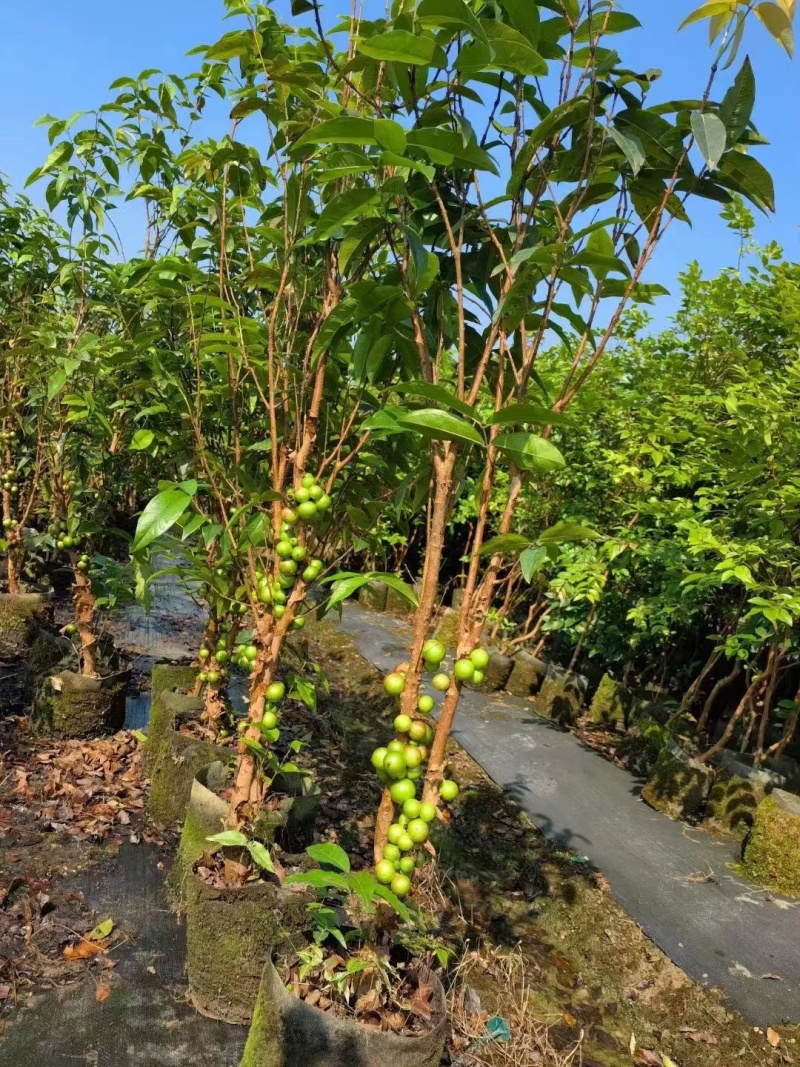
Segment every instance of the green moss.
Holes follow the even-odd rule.
[[[644,717],[635,723],[619,741],[615,750],[618,758],[623,761],[631,772],[642,777],[649,777],[662,751],[672,738],[665,727],[651,719]]]
[[[642,791],[642,798],[652,807],[677,820],[696,822],[702,817],[713,781],[713,769],[696,761],[680,758],[667,747],[661,751],[650,778]]]
[[[753,824],[755,811],[764,794],[762,789],[742,777],[721,773],[717,775],[708,798],[705,820],[712,829],[741,839],[746,836]]]
[[[275,954],[294,954],[304,941],[304,933],[309,927],[306,896],[264,881],[240,888],[218,888],[209,886],[193,875],[195,883],[186,895],[187,969],[192,1000],[201,1013],[233,1023],[250,1022],[265,963]]]
[[[513,658],[513,665],[511,673],[505,685],[506,691],[515,696],[527,698],[539,689],[545,677],[545,668],[543,663],[525,651],[520,651]]]
[[[158,761],[160,743],[167,731],[173,729],[174,723],[171,715],[167,714],[164,707],[163,698],[166,693],[174,692],[187,694],[196,681],[197,673],[196,668],[166,664],[155,664],[152,669],[150,699],[150,712],[148,724],[148,744],[146,748],[146,768],[151,774]]]
[[[51,731],[59,736],[73,738],[92,737],[115,732],[123,727],[125,716],[125,699],[130,677],[129,671],[104,678],[90,678],[68,671],[63,671],[54,677],[55,685],[49,680],[42,685],[36,701],[35,719],[39,727]]]
[[[588,713],[588,718],[593,722],[599,724],[623,724],[626,720],[629,709],[629,700],[628,695],[624,688],[609,675],[605,674],[602,678],[593,697]]]
[[[208,764],[223,757],[224,751],[219,746],[186,737],[170,729],[160,740],[158,752],[151,765],[151,787],[147,805],[147,817],[156,825],[162,827],[171,826],[184,820],[195,775]]]
[[[743,874],[759,884],[791,896],[800,896],[800,798],[793,797],[786,803],[779,803],[777,797],[779,790],[773,795],[766,797],[756,809],[752,831],[746,847],[741,868]],[[790,807],[797,810],[786,810]]]
[[[440,641],[449,651],[454,652],[457,646],[459,621],[459,613],[451,609],[445,609],[438,621],[433,635],[435,639]]]
[[[35,640],[39,627],[47,624],[51,609],[50,602],[41,594],[0,594],[0,660],[12,661],[28,656],[31,646]]]
[[[563,678],[545,678],[539,693],[534,699],[534,708],[538,714],[566,726],[574,725],[580,716],[581,704],[580,697],[573,687]]]

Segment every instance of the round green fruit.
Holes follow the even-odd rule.
[[[291,548],[291,558],[298,563],[304,561],[307,556],[307,550],[302,546],[298,545]]]
[[[409,819],[419,819],[422,805],[414,797],[404,802],[403,807],[403,814]]]
[[[289,540],[282,540],[277,543],[275,550],[280,559],[289,559],[292,555],[292,546]]]
[[[299,517],[306,521],[312,521],[316,519],[318,511],[317,504],[312,501],[308,500],[299,505],[297,510]]]
[[[291,625],[293,630],[300,630],[304,628],[307,620],[305,616],[299,616],[294,618]]]
[[[291,575],[295,575],[298,569],[296,560],[290,559],[284,559],[279,564],[279,570],[281,574],[289,576]],[[464,662],[470,662],[469,660]]]
[[[403,852],[411,852],[414,848],[415,843],[412,837],[411,837],[406,830],[399,839],[397,847]]]
[[[299,505],[309,501],[310,498],[308,489],[304,487],[299,487],[295,492],[295,498]]]
[[[454,801],[458,795],[459,790],[457,785],[454,781],[445,779],[441,783],[439,787],[439,793],[443,800],[449,803]]]
[[[400,859],[401,851],[397,844],[389,842],[384,846],[382,854],[384,859],[393,862]]]
[[[403,780],[407,771],[404,754],[395,752],[388,752],[384,760],[383,769],[392,779]]]
[[[409,770],[413,770],[419,768],[423,762],[423,758],[419,748],[412,746],[408,746],[405,750],[404,757],[405,755],[406,765]]]
[[[404,753],[406,746],[404,742],[398,739],[393,739],[386,745],[387,752]]]
[[[378,882],[387,885],[391,883],[396,876],[396,873],[392,862],[388,860],[383,859],[376,864],[375,869],[375,876]]]
[[[482,684],[485,677],[484,670],[476,669],[473,674],[471,681],[472,686],[478,686]]]
[[[446,649],[443,643],[435,639],[431,639],[424,644],[423,649],[423,656],[426,661],[437,665],[443,661],[446,655]]]
[[[311,566],[307,566],[302,573],[302,578],[306,583],[310,583],[314,581],[317,577],[319,572]]]
[[[210,656],[210,651],[206,648],[201,648],[198,654],[198,658],[202,660],[208,659]]]
[[[278,703],[285,697],[285,685],[281,682],[273,682],[267,687],[266,694],[266,699],[272,703]]]
[[[484,671],[489,662],[489,654],[485,649],[478,647],[473,650],[470,654],[470,658],[475,667],[479,670]]]
[[[398,696],[404,691],[405,685],[405,675],[394,672],[387,675],[384,679],[384,688],[389,695]]]
[[[463,658],[456,661],[453,668],[455,676],[459,681],[466,682],[470,681],[474,675],[475,666],[470,658]]]
[[[414,768],[407,768],[406,775],[410,780],[415,781],[419,780],[424,772],[422,766]]]
[[[403,805],[405,801],[415,797],[416,788],[413,782],[407,778],[403,778],[393,783],[390,789],[390,794],[393,801],[397,804]]]
[[[384,762],[387,754],[387,749],[384,747],[380,747],[373,751],[371,758],[372,766],[377,770],[382,770],[384,766]]]
[[[298,520],[298,513],[292,509],[287,507],[282,509],[281,513],[282,521],[288,526],[294,526]]]
[[[407,875],[401,871],[395,874],[391,881],[390,886],[391,890],[398,898],[402,898],[408,895],[411,889],[411,882]]]
[[[206,683],[208,680],[208,676],[207,672],[200,672],[198,677],[201,683]]]
[[[399,868],[401,873],[408,875],[415,869],[416,861],[413,856],[403,856],[400,860]]]
[[[265,728],[270,729],[275,729],[277,725],[277,716],[274,711],[269,710],[264,713],[262,719],[262,723]]]
[[[220,665],[224,665],[227,661],[228,663],[229,655],[225,649],[221,649],[217,651],[215,658]]]
[[[332,505],[332,501],[329,495],[324,493],[316,501],[316,507],[319,512],[324,513],[328,511]]]
[[[285,605],[276,602],[273,606],[273,612],[274,616],[278,619],[282,618],[285,613],[286,609]]]
[[[444,692],[450,687],[450,676],[444,673],[439,673],[434,676],[431,683],[436,690]]]
[[[404,828],[397,823],[393,823],[388,828],[387,835],[388,841],[395,846],[404,832]]]
[[[408,834],[416,844],[420,844],[426,841],[429,835],[428,823],[420,818],[410,820],[407,830]]]
[[[314,475],[310,473],[305,473],[302,479],[301,484],[303,488],[309,489],[316,484],[316,479]]]
[[[219,671],[215,670],[207,672],[207,679],[209,683],[214,684],[218,683],[220,679]]]
[[[312,501],[317,502],[325,495],[322,487],[318,485],[314,485],[308,490],[309,494],[309,497]]]
[[[412,741],[419,742],[425,740],[427,733],[427,724],[420,720],[414,720],[409,731],[409,736]],[[431,704],[433,704],[433,700],[431,698]]]
[[[429,823],[433,822],[435,820],[437,813],[435,805],[429,802],[425,802],[420,805],[420,811],[419,816],[424,822]]]
[[[418,700],[418,707],[419,711],[426,714],[431,712],[435,705],[433,697],[428,694],[422,694]],[[413,738],[417,740],[420,738]]]
[[[412,720],[408,715],[400,714],[394,720],[394,728],[398,734],[408,734],[412,724]]]
[[[68,623],[64,628],[64,633],[69,636],[74,635],[77,631],[77,625],[73,623]]]
[[[248,660],[255,661],[258,655],[258,647],[252,644],[251,645],[245,646],[244,653]]]

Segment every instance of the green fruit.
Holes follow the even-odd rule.
[[[443,643],[435,639],[431,639],[424,644],[423,649],[423,656],[426,661],[437,665],[443,661],[446,656],[446,649]]]
[[[457,784],[451,780],[443,780],[439,787],[439,793],[443,800],[449,803],[454,801],[458,795],[459,790]]]
[[[418,742],[423,741],[427,734],[427,724],[419,720],[414,720],[408,732],[411,740]],[[433,704],[432,698],[428,698],[431,700],[431,704]]]
[[[375,867],[375,876],[378,882],[382,884],[388,884],[392,882],[396,876],[396,873],[392,862],[387,860],[380,860]]]
[[[296,562],[301,562],[305,560],[307,556],[307,550],[303,546],[297,545],[292,548],[291,553],[291,558]]]
[[[473,650],[470,654],[470,658],[475,667],[479,670],[484,671],[489,662],[489,654],[485,649],[478,647]]]
[[[272,603],[272,594],[268,585],[264,584],[259,587],[258,597],[261,603],[268,604]]]
[[[279,564],[279,570],[282,575],[295,575],[298,569],[296,560],[291,559],[284,559]]]
[[[229,656],[225,649],[220,649],[222,650],[217,651],[215,658],[220,665],[223,665],[228,662]]]
[[[444,673],[439,673],[434,676],[431,683],[436,690],[444,692],[450,687],[450,676]]]
[[[311,500],[317,503],[325,496],[323,488],[316,484],[309,489],[309,496]]]
[[[404,802],[403,807],[403,815],[410,819],[419,819],[422,805],[414,798],[412,798]]]
[[[293,630],[300,630],[304,628],[307,620],[305,616],[299,616],[294,618],[291,625]]]
[[[244,654],[248,660],[255,661],[258,655],[258,647],[252,644],[244,647]]]
[[[420,844],[426,841],[429,835],[428,823],[420,818],[410,820],[407,830],[408,835],[416,844]]]
[[[310,473],[304,473],[301,484],[303,488],[309,489],[316,484],[316,479],[314,475]]]
[[[67,536],[62,539],[65,547],[69,548],[73,547],[75,543],[75,539],[71,536]]]
[[[303,487],[299,487],[295,492],[295,499],[297,500],[298,504],[302,504],[308,502],[310,498],[308,489]]]
[[[309,565],[319,572],[320,572],[324,569],[324,565],[323,561],[317,558],[312,558]]]
[[[312,521],[316,519],[318,511],[317,504],[312,501],[308,500],[299,505],[297,510],[299,517],[306,521]]]
[[[298,514],[292,508],[284,507],[281,512],[281,516],[284,523],[288,526],[293,526],[298,520]]]
[[[262,719],[262,723],[265,728],[270,729],[274,729],[277,725],[277,716],[274,711],[269,710],[264,713]]]
[[[200,672],[198,677],[201,683],[206,683],[208,680],[208,674],[205,672]]]
[[[453,668],[455,677],[460,681],[465,682],[470,681],[474,673],[475,667],[471,659],[467,658],[463,658],[456,661]]]
[[[76,566],[78,570],[85,571],[88,567],[88,563],[83,560],[79,560]]]
[[[407,875],[401,871],[395,874],[391,881],[390,886],[391,890],[399,899],[407,896],[411,889],[411,882]]]
[[[380,747],[373,751],[371,759],[372,766],[377,770],[383,769],[384,763],[387,753],[387,749],[384,747]]]
[[[285,605],[287,599],[283,589],[282,590],[279,585],[272,588],[272,599],[276,605]]]
[[[248,605],[245,603],[240,603],[236,606],[236,610],[239,615],[243,615],[247,613],[248,609]]]
[[[266,694],[266,699],[272,703],[278,703],[285,697],[285,685],[281,682],[273,682],[267,687]]]
[[[214,684],[218,683],[220,679],[219,671],[215,670],[207,672],[207,679],[209,683]]]
[[[398,734],[407,734],[411,728],[412,722],[411,718],[404,714],[399,714],[394,720],[394,728]]]
[[[484,680],[485,676],[483,670],[476,669],[473,674],[471,681],[472,686],[478,686],[482,684]]]
[[[397,847],[403,852],[409,852],[413,850],[415,843],[412,837],[405,831],[399,840]]]
[[[291,575],[280,574],[278,580],[279,589],[280,588],[285,591],[290,589],[293,587],[295,580],[295,576]]]
[[[281,540],[276,545],[275,549],[276,553],[280,559],[289,559],[292,555],[292,546],[289,540]]]
[[[384,688],[389,695],[398,696],[404,691],[405,685],[405,675],[394,672],[387,675],[384,679]]]
[[[388,774],[390,778],[401,780],[405,777],[406,769],[405,757],[402,753],[394,752],[387,752],[382,769]],[[407,797],[402,798],[407,800]]]
[[[404,828],[397,823],[392,823],[387,832],[388,841],[394,845],[395,845],[404,832]]]
[[[400,859],[401,851],[398,845],[390,842],[384,846],[382,854],[384,859],[393,862]]]
[[[416,859],[412,856],[402,856],[399,865],[399,869],[401,873],[408,875],[413,871],[416,865]]]
[[[393,739],[386,746],[388,752],[403,753],[405,752],[405,743],[398,739]]]
[[[77,631],[77,625],[73,623],[68,623],[64,628],[64,633],[69,636],[74,635]]]
[[[415,797],[416,789],[413,782],[407,778],[394,782],[390,789],[390,794],[393,801],[397,804],[403,805],[405,801]]]
[[[210,656],[210,651],[206,648],[202,648],[198,654],[198,658],[202,660],[208,659]]]
[[[65,545],[63,541],[64,540],[58,540],[56,544],[57,549],[62,550],[64,549]]]
[[[435,705],[433,697],[428,694],[422,694],[418,700],[418,710],[426,714],[431,712]]]
[[[285,613],[286,609],[285,605],[276,602],[273,607],[273,612],[274,616],[278,619],[282,618]]]
[[[414,746],[408,746],[405,750],[406,765],[409,770],[413,770],[420,767],[423,761],[423,758],[419,748]]]
[[[317,578],[319,571],[311,566],[307,566],[302,573],[302,579],[307,583],[311,583]]]
[[[397,823],[404,831],[408,824],[408,820],[406,816],[402,814],[400,814],[397,819]]]
[[[419,817],[428,824],[435,820],[437,813],[435,805],[429,802],[425,802],[420,805],[420,810]]]
[[[423,769],[421,766],[414,768],[407,768],[406,776],[412,781],[416,781],[420,779],[423,773]]]

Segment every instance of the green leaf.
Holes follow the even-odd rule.
[[[367,218],[350,228],[339,246],[339,267],[343,274],[347,274],[348,268],[352,261],[358,262],[361,255],[370,244],[374,242],[379,235],[384,235],[385,225],[381,218]]]
[[[564,522],[555,525],[542,532],[537,539],[539,544],[544,546],[554,544],[591,540],[596,540],[601,536],[594,530],[576,523]]]
[[[419,433],[432,440],[456,440],[479,445],[486,444],[476,428],[455,414],[437,409],[429,408],[406,413],[398,420],[402,426]]]
[[[718,16],[733,14],[729,0],[712,0],[712,2],[706,3],[688,15],[679,26],[679,30],[699,21]]]
[[[380,581],[389,586],[408,601],[414,607],[418,607],[418,599],[414,590],[395,574],[380,572],[340,572],[322,579],[320,584],[333,583],[332,595],[326,605],[327,611],[350,596],[365,585],[373,581]]]
[[[96,941],[101,940],[109,936],[113,930],[115,925],[113,920],[109,918],[98,924],[91,932],[86,935],[86,939],[90,941]]]
[[[496,21],[482,20],[482,25],[486,36],[496,56],[491,63],[494,68],[520,75],[533,77],[546,76],[548,72],[548,65],[541,55],[534,49],[524,35],[512,27]]]
[[[401,383],[393,387],[393,391],[402,395],[410,394],[424,397],[460,412],[469,417],[475,417],[474,408],[458,398],[443,386],[423,381],[414,381],[406,383]]]
[[[136,451],[146,450],[152,443],[155,436],[153,432],[147,429],[138,429],[133,436],[129,448]]]
[[[284,885],[307,885],[317,888],[338,888],[346,891],[349,887],[348,879],[342,874],[316,869],[301,873],[291,875],[284,880]]]
[[[407,134],[407,147],[424,152],[433,163],[444,166],[455,166],[485,170],[498,175],[498,169],[492,157],[473,140],[465,145],[463,137],[451,130],[438,127],[434,128],[416,128]]]
[[[324,121],[312,127],[294,143],[295,148],[308,144],[347,144],[368,145],[377,144],[374,121],[353,116],[341,116],[334,119]]]
[[[421,25],[442,28],[456,27],[460,30],[466,30],[479,40],[486,37],[479,21],[463,0],[421,0],[416,13],[417,19]]]
[[[145,548],[169,530],[191,505],[193,497],[181,488],[172,488],[158,493],[147,505],[138,520],[132,550],[135,553]]]
[[[572,425],[571,421],[567,416],[553,411],[543,405],[531,403],[510,405],[505,408],[493,413],[489,421],[490,425],[524,424],[528,423],[542,425]]]
[[[775,212],[775,195],[773,179],[767,170],[754,158],[732,149],[725,154],[719,166],[717,177],[722,184],[740,193],[762,210]]]
[[[370,38],[362,38],[357,41],[358,52],[372,59],[414,65],[446,67],[447,63],[446,56],[433,37],[426,34],[416,35],[407,30],[393,29]]]
[[[374,189],[362,188],[348,190],[337,195],[323,210],[318,220],[313,236],[314,241],[326,240],[338,231],[345,223],[362,214],[367,208],[379,203],[379,195]]]
[[[333,843],[326,842],[309,846],[306,850],[308,856],[321,864],[326,864],[344,872],[349,872],[351,868],[350,860],[346,852],[339,846]]]
[[[727,132],[724,122],[714,113],[694,111],[691,116],[691,127],[698,147],[710,171],[716,168],[727,146]]]
[[[581,24],[576,31],[574,40],[578,43],[585,43],[597,38],[599,34],[615,34],[642,27],[640,21],[633,15],[623,12],[608,12],[604,10],[599,10]]]
[[[59,393],[66,383],[68,375],[66,370],[59,369],[51,374],[48,384],[47,395],[48,400],[52,400]]]
[[[135,730],[131,731],[131,735],[140,743],[145,744],[148,740],[147,735],[142,732],[142,730]]]
[[[791,58],[794,53],[794,40],[792,22],[786,11],[775,3],[760,3],[755,8],[755,13],[771,35],[786,51]]]
[[[407,905],[384,885],[377,884],[375,890],[375,895],[387,902],[406,924],[411,921],[411,913]]]
[[[209,837],[205,840],[227,847],[248,847],[248,839],[242,832],[238,831],[228,830]]]
[[[745,57],[743,64],[732,85],[725,94],[719,109],[719,117],[724,122],[730,143],[737,143],[750,122],[756,98],[756,84],[752,66],[749,57]]]
[[[565,467],[565,460],[560,451],[546,439],[524,432],[501,434],[495,439],[495,446],[509,457],[519,468],[533,472],[550,472]]]
[[[247,849],[254,862],[264,869],[271,873],[275,873],[275,866],[271,855],[267,848],[261,843],[256,841],[252,841],[247,844]]]
[[[528,170],[538,149],[567,127],[580,124],[588,118],[590,103],[584,96],[568,100],[553,108],[549,113],[531,132],[524,146],[515,161],[507,187],[507,193],[512,196],[517,196],[526,178]]]
[[[523,35],[534,49],[538,46],[540,35],[540,18],[537,5],[530,0],[502,0],[502,4],[514,29]]]
[[[537,573],[548,559],[548,554],[544,548],[536,546],[525,549],[520,555],[519,560],[523,577],[526,582],[530,583],[534,574]]]
[[[614,125],[607,128],[609,134],[621,149],[627,160],[634,176],[638,174],[645,162],[646,156],[641,140],[633,133],[620,130]]]
[[[532,546],[530,538],[517,534],[510,533],[495,536],[483,544],[480,551],[480,555],[493,555],[497,552],[502,554],[520,552]]]
[[[400,124],[390,119],[375,119],[374,124],[375,135],[378,144],[388,151],[402,156],[405,152],[407,143],[406,131]]]
[[[616,128],[635,135],[640,141],[645,153],[651,164],[656,163],[672,166],[683,152],[683,142],[680,134],[676,127],[654,112],[639,108],[627,108],[616,115],[615,122]]]

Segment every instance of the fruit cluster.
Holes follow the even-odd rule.
[[[230,644],[232,625],[228,620],[222,620],[219,624],[219,636],[214,647],[212,647],[208,634],[198,654],[201,665],[199,676],[199,682],[215,685],[228,676],[228,669],[226,665],[231,658]]]
[[[17,495],[19,491],[19,479],[16,469],[9,467],[2,472],[0,483],[1,489],[13,496]]]
[[[330,509],[332,502],[331,498],[318,483],[316,477],[309,473],[303,475],[300,488],[288,490],[287,496],[297,507],[288,506],[283,509],[282,514],[283,523],[289,527],[293,526],[300,520],[311,523],[318,521],[321,516]]]

